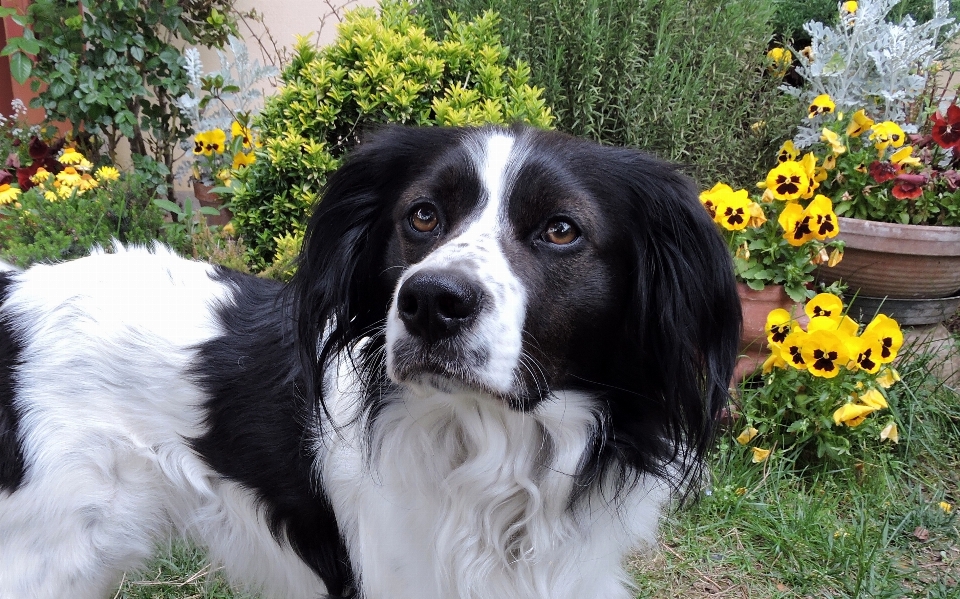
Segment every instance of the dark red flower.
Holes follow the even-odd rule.
[[[869,173],[874,180],[878,183],[883,183],[890,180],[895,179],[900,172],[900,167],[889,162],[873,161],[869,167]]]
[[[891,191],[892,195],[896,198],[902,200],[915,199],[922,195],[923,187],[927,182],[927,178],[923,175],[901,174],[896,177],[896,181]]]
[[[955,147],[960,141],[960,108],[955,104],[951,104],[947,109],[946,118],[938,111],[930,118],[933,121],[932,134],[934,141],[944,149],[949,149]]]

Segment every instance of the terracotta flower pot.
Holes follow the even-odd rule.
[[[230,210],[223,207],[223,203],[219,195],[211,192],[213,186],[206,185],[199,181],[194,181],[194,194],[201,207],[211,207],[220,211],[220,214],[215,216],[205,215],[208,225],[217,225],[221,226],[229,223],[233,216]]]
[[[840,217],[838,239],[847,243],[842,261],[834,267],[819,267],[818,274],[820,280],[829,283],[842,279],[848,286],[850,294],[879,298],[912,299],[942,298],[957,294],[960,289],[960,227],[947,227],[885,223]]]
[[[765,327],[768,314],[775,309],[783,308],[799,319],[805,318],[802,305],[795,302],[789,297],[782,286],[770,285],[759,291],[751,289],[747,285],[738,282],[737,287],[740,298],[743,317],[743,324],[738,362],[735,369],[733,383],[736,384],[760,368],[769,354],[769,347],[767,343]]]

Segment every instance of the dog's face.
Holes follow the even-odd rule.
[[[469,136],[409,182],[391,211],[393,226],[385,258],[387,267],[400,273],[386,317],[386,363],[388,375],[398,383],[422,385],[446,391],[471,390],[491,395],[519,409],[528,409],[580,371],[577,356],[603,339],[622,292],[628,262],[616,252],[617,231],[604,204],[578,183],[569,163],[562,160],[533,135],[517,135],[497,130],[480,130]]]
[[[366,380],[380,386],[389,380],[416,392],[475,393],[518,410],[532,410],[562,389],[588,391],[595,398],[606,438],[598,440],[596,460],[603,463],[609,450],[642,472],[680,445],[702,450],[723,400],[736,354],[740,317],[729,254],[689,180],[670,166],[634,150],[606,147],[560,134],[525,128],[444,129],[395,127],[383,130],[355,150],[335,175],[309,225],[299,268],[291,288],[298,306],[299,336],[308,393],[323,400],[317,386],[325,364],[341,351],[360,346]]]

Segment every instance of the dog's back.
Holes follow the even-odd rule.
[[[210,549],[212,556],[253,586],[267,585],[280,596],[314,598],[325,588],[316,574],[284,543],[275,542],[255,493],[215,471],[190,442],[208,431],[207,396],[196,376],[204,342],[224,336],[217,308],[234,303],[236,291],[209,265],[185,260],[160,247],[153,250],[116,248],[114,255],[99,253],[77,261],[0,274],[0,557],[0,599],[104,598],[112,594],[122,572],[140,567],[155,551],[157,542],[176,532],[191,536]],[[237,389],[248,383],[239,378]]]

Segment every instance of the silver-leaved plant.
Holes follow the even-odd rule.
[[[838,2],[839,23],[831,27],[815,21],[808,22],[802,27],[812,37],[809,52],[794,52],[801,59],[796,71],[806,83],[802,88],[785,85],[780,89],[807,104],[821,94],[828,94],[835,104],[838,112],[854,111],[863,108],[878,121],[895,120],[908,134],[917,130],[907,120],[909,106],[924,92],[931,65],[942,55],[944,43],[960,31],[960,27],[948,18],[949,0],[934,0],[934,19],[918,24],[909,14],[898,24],[886,21],[887,14],[902,0],[859,0],[853,13],[846,9],[847,2]],[[820,115],[801,123],[794,141],[797,147],[804,148],[819,140],[824,119],[835,118],[831,115]]]

